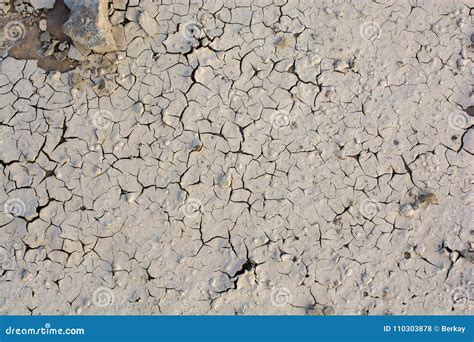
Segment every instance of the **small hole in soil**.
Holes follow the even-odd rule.
[[[474,106],[469,106],[468,108],[467,106],[466,112],[469,116],[473,117],[474,115]]]

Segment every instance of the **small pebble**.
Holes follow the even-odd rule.
[[[47,23],[46,19],[41,19],[39,22],[39,29],[44,32],[45,30],[46,32],[47,27]]]

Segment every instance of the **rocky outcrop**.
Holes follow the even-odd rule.
[[[115,41],[111,32],[111,26],[108,17],[108,0],[65,0],[65,4],[70,8],[71,12],[70,17],[63,27],[64,32],[73,40],[75,46],[81,49],[90,49],[98,53],[104,53],[116,50],[116,46]]]

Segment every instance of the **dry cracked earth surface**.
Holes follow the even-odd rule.
[[[474,65],[474,3],[468,0],[332,1],[260,0],[256,1],[46,0],[3,0],[0,5],[1,70],[0,77],[0,312],[4,314],[402,314],[473,314],[473,241]]]

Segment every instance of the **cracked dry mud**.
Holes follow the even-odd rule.
[[[7,1],[0,16],[2,46],[0,84],[1,151],[0,222],[0,309],[3,314],[460,314],[473,313],[473,158],[474,4],[469,1],[229,1],[176,1],[110,0],[107,4],[114,51],[100,54],[57,32],[67,17],[47,14],[65,9],[64,4],[52,1]],[[23,44],[35,27],[43,33],[28,57],[18,44]]]

